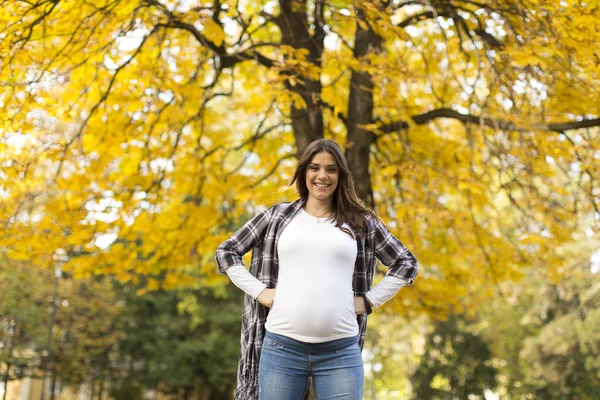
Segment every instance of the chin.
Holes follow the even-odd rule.
[[[312,193],[311,196],[318,200],[326,200],[333,197],[333,194],[314,193]]]

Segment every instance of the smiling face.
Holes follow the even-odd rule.
[[[309,163],[306,170],[306,185],[308,189],[309,196],[318,201],[331,201],[337,187],[339,178],[339,169],[334,156],[328,152],[323,151],[316,154]]]

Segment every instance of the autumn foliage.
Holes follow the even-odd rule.
[[[290,178],[296,155],[314,138],[332,137],[344,145],[360,193],[418,258],[422,268],[417,284],[391,303],[395,310],[442,316],[451,311],[462,311],[497,294],[499,282],[520,279],[528,268],[542,268],[553,280],[561,280],[567,256],[556,250],[563,244],[597,235],[600,202],[599,165],[600,66],[598,5],[571,1],[317,1],[198,2],[157,0],[25,1],[3,1],[0,10],[0,246],[11,258],[53,268],[57,263],[77,277],[101,274],[136,283],[142,275],[148,289],[222,285],[211,256],[217,245],[256,210],[296,196],[279,190]]]

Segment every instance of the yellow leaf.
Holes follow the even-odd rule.
[[[379,172],[380,175],[385,177],[394,175],[396,172],[397,168],[398,167],[394,165],[390,165],[381,169]]]
[[[222,45],[224,41],[226,36],[224,31],[220,25],[216,23],[213,19],[207,18],[203,21],[204,33],[206,38],[218,46]]]
[[[360,19],[357,20],[358,23],[361,28],[362,29],[366,31],[367,29],[368,31],[368,26],[364,20]]]

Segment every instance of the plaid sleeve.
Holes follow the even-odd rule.
[[[383,222],[375,219],[374,224],[375,236],[374,234],[375,244],[375,255],[389,270],[388,274],[395,277],[407,280],[409,285],[413,283],[418,271],[417,261],[413,254],[389,231]]]
[[[242,257],[252,249],[260,244],[264,238],[272,212],[272,207],[257,215],[245,224],[228,239],[219,245],[216,251],[215,258],[218,268],[220,274],[225,274],[225,270],[230,267],[236,265],[243,265]]]

